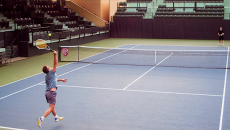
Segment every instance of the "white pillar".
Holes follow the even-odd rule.
[[[158,0],[153,0],[154,6],[154,8],[157,8],[158,4],[158,2],[157,4]]]
[[[224,0],[224,19],[230,19],[229,14],[230,16],[230,0]]]
[[[158,1],[158,5],[163,5],[163,1],[165,0],[156,0]]]

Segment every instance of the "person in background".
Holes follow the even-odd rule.
[[[219,32],[218,30],[219,41],[220,47],[221,45],[221,39],[224,47],[224,32],[221,26]]]

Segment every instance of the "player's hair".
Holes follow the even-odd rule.
[[[43,66],[43,69],[42,69],[45,74],[48,74],[49,71],[47,66]]]

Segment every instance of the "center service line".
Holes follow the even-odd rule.
[[[155,66],[154,66],[142,75],[131,83],[122,90],[125,90],[130,86],[141,78],[149,72],[160,64],[172,55],[174,53],[172,53],[164,59]]]

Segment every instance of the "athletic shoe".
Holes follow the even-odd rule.
[[[57,117],[59,118],[55,118],[55,122],[61,121],[64,117]]]
[[[41,125],[43,121],[42,121],[41,117],[38,117],[38,125],[41,129]]]

